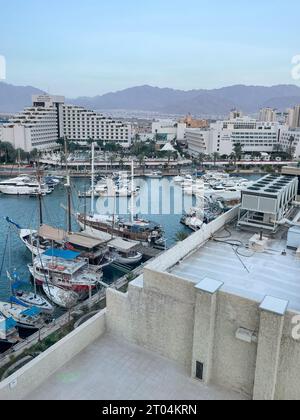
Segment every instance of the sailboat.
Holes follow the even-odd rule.
[[[72,232],[71,192],[70,177],[68,173],[66,187],[67,195],[67,215],[68,223],[67,230],[60,229],[43,224],[43,216],[42,199],[40,195],[38,196],[39,204],[39,226],[38,230],[23,229],[17,224],[7,218],[8,222],[16,227],[21,240],[34,256],[38,256],[48,250],[52,248],[73,251],[79,254],[81,258],[88,259],[89,263],[93,266],[98,273],[105,267],[113,262],[108,249],[106,240],[96,239],[87,233],[76,233]]]
[[[27,286],[27,283],[21,281],[16,271],[13,275],[14,279],[11,276],[9,272],[7,272],[7,277],[11,284],[11,290],[12,294],[11,298],[11,302],[25,307],[37,307],[42,313],[46,313],[50,314],[54,312],[53,306],[42,296],[37,294],[36,283],[34,280],[34,292],[27,292],[23,290],[24,286]]]
[[[146,220],[134,216],[134,208],[133,210],[134,197],[132,194],[131,198],[131,220],[122,219],[115,215],[99,215],[94,213],[94,194],[92,194],[91,207],[91,215],[80,213],[74,214],[81,229],[90,235],[99,238],[104,238],[108,240],[116,237],[120,237],[124,239],[136,241],[143,243],[145,245],[161,245],[164,241],[164,233],[161,226]],[[132,161],[131,191],[134,191],[134,162]],[[94,191],[94,171],[93,158],[92,161],[92,191]],[[94,144],[91,149],[94,150]],[[93,152],[91,156],[95,156]]]

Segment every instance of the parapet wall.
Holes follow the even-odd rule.
[[[88,346],[101,337],[106,332],[106,311],[102,311],[94,317],[75,330],[56,344],[8,378],[0,383],[0,400],[19,400],[23,399],[37,388],[48,378]]]
[[[203,363],[203,382],[213,383],[255,399],[300,399],[300,341],[295,340],[292,335],[292,318],[298,314],[288,311],[283,316],[262,310],[260,306],[261,302],[245,298],[223,291],[221,287],[213,293],[203,290],[199,286],[203,278],[192,281],[186,278],[181,278],[170,273],[172,267],[203,245],[212,235],[236,217],[239,208],[235,208],[161,256],[145,267],[143,276],[131,283],[126,295],[113,290],[107,291],[107,327],[109,332],[151,350],[184,366],[192,377],[196,378],[196,362]]]

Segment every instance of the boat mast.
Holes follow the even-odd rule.
[[[10,275],[11,271],[11,228],[9,224],[8,237],[8,268],[10,284],[10,287],[11,297],[13,294],[12,280]],[[13,307],[12,302],[11,303],[11,307]]]
[[[41,182],[41,175],[39,161],[39,156],[38,158],[37,176],[37,177],[39,188],[38,194],[39,210],[39,225],[42,226],[43,224],[43,217],[42,200]]]
[[[131,221],[133,224],[134,220],[134,162],[132,159],[131,170]]]
[[[92,146],[92,157],[91,176],[91,212],[92,216],[94,213],[94,209],[95,191],[94,179],[95,177],[95,169],[94,165],[95,155],[95,144],[93,141]]]
[[[65,185],[67,192],[67,232],[71,234],[72,226],[71,207],[71,191],[70,176],[68,168],[68,156],[67,143],[66,138],[64,138],[65,152],[65,161],[66,169],[67,181]]]
[[[18,171],[20,176],[20,172],[21,168],[20,169],[21,162],[20,153],[20,149],[18,149]]]
[[[33,234],[31,230],[30,234],[31,242],[31,249],[32,259],[33,273],[35,274],[35,263],[34,259],[33,246]],[[37,288],[35,275],[34,275],[33,274],[34,290],[34,295],[35,299],[37,295]],[[39,250],[39,243],[37,243],[37,246]]]

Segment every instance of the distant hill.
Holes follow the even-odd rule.
[[[30,106],[32,102],[31,97],[32,95],[37,94],[43,93],[42,91],[36,88],[29,86],[16,86],[2,82],[0,82],[0,112],[9,114],[10,113],[14,113],[23,110],[25,106]]]
[[[76,99],[67,99],[66,102],[96,110],[112,110],[145,111],[158,112],[162,114],[177,114],[184,115],[190,113],[201,116],[218,116],[228,114],[231,109],[237,108],[247,113],[254,113],[263,107],[271,107],[282,110],[300,103],[300,87],[293,85],[279,85],[270,87],[237,85],[211,90],[204,89],[185,91],[166,88],[161,88],[145,85],[99,96],[91,97],[80,97]],[[31,104],[31,95],[44,92],[31,86],[23,87],[0,83],[0,112],[9,113],[18,111]]]
[[[157,87],[145,86],[135,87],[113,93],[109,93],[101,96],[89,97],[81,97],[71,101],[75,104],[93,109],[100,110],[111,109],[136,110],[157,112],[169,114],[185,114],[190,113],[198,115],[222,115],[227,114],[231,109],[236,108],[240,109],[246,113],[254,113],[263,107],[270,106],[282,110],[300,103],[300,87],[292,85],[281,85],[269,87],[236,85],[224,88],[209,90],[197,90],[185,91],[166,88],[162,89]]]

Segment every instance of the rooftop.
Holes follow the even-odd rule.
[[[248,248],[249,241],[256,232],[237,230],[233,224],[218,232],[199,249],[171,269],[172,273],[196,284],[205,279],[209,279],[224,283],[220,290],[256,301],[260,303],[268,296],[288,301],[288,309],[300,312],[300,260],[296,258],[295,251],[287,249],[287,229],[281,228],[276,235],[270,236],[266,248],[263,252],[256,252]],[[286,254],[282,253],[286,249]]]
[[[26,400],[168,400],[231,400],[244,399],[240,394],[229,392],[218,387],[211,386],[207,387],[202,383],[190,378],[187,372],[177,364],[142,348],[105,334],[104,336],[91,345],[48,379],[31,394],[27,396]]]

